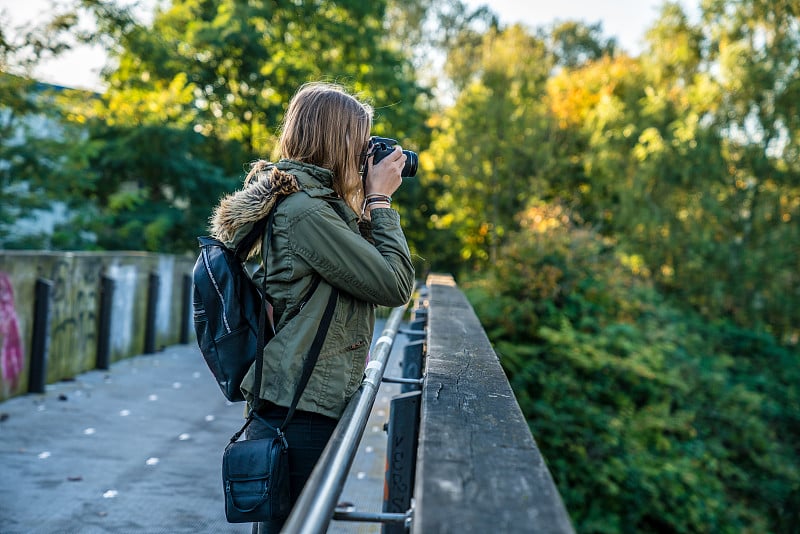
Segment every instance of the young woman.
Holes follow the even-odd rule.
[[[250,408],[257,400],[258,415],[247,429],[247,439],[273,437],[286,416],[308,351],[316,334],[333,286],[340,291],[335,311],[316,364],[289,426],[283,429],[288,442],[292,503],[297,499],[347,403],[360,385],[373,333],[375,305],[398,306],[409,301],[414,281],[414,272],[398,213],[391,208],[391,196],[402,182],[401,173],[406,158],[399,146],[374,167],[368,149],[372,118],[372,109],[335,84],[315,83],[302,86],[289,104],[279,142],[280,159],[276,164],[257,160],[247,175],[243,189],[223,199],[212,216],[212,234],[233,248],[257,222],[275,210],[271,237],[258,244],[250,254],[266,251],[266,265],[253,277],[260,286],[264,282],[272,303],[276,334],[264,350],[260,391],[256,391],[253,367],[241,386]],[[260,533],[280,532],[282,520],[260,523]],[[367,177],[363,186],[359,167],[366,165]]]

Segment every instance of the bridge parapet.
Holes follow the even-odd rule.
[[[573,528],[561,498],[527,424],[496,354],[471,306],[450,276],[433,275],[428,278],[428,316],[420,424],[414,494],[415,506],[412,533],[454,533],[518,532],[573,533]]]

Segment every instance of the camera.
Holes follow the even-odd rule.
[[[373,155],[373,166],[393,152],[394,147],[397,143],[395,139],[374,136],[370,138],[369,147]],[[401,177],[413,177],[417,174],[418,160],[418,156],[415,152],[408,150],[401,151],[406,155],[406,160],[403,168],[401,172]]]

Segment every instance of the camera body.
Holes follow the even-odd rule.
[[[373,136],[369,142],[369,149],[373,156],[373,165],[376,164],[394,151],[394,147],[397,143],[395,139]],[[417,174],[418,160],[418,156],[415,152],[408,150],[401,151],[406,155],[406,161],[401,172],[402,177],[413,177]]]

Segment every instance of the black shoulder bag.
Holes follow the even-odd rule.
[[[225,496],[225,509],[227,521],[231,523],[258,522],[287,517],[291,509],[289,482],[288,445],[284,432],[293,415],[315,365],[331,322],[338,296],[338,290],[333,286],[322,320],[303,365],[303,370],[287,415],[280,427],[276,429],[276,437],[263,439],[238,441],[257,413],[262,376],[266,323],[266,305],[263,299],[261,312],[259,316],[258,343],[255,373],[255,397],[246,421],[241,429],[233,435],[224,452],[222,470],[223,488]],[[320,277],[316,276],[300,307],[307,303],[319,284]],[[266,244],[270,242],[272,227],[272,213],[267,228]],[[267,254],[265,250],[265,266]]]

